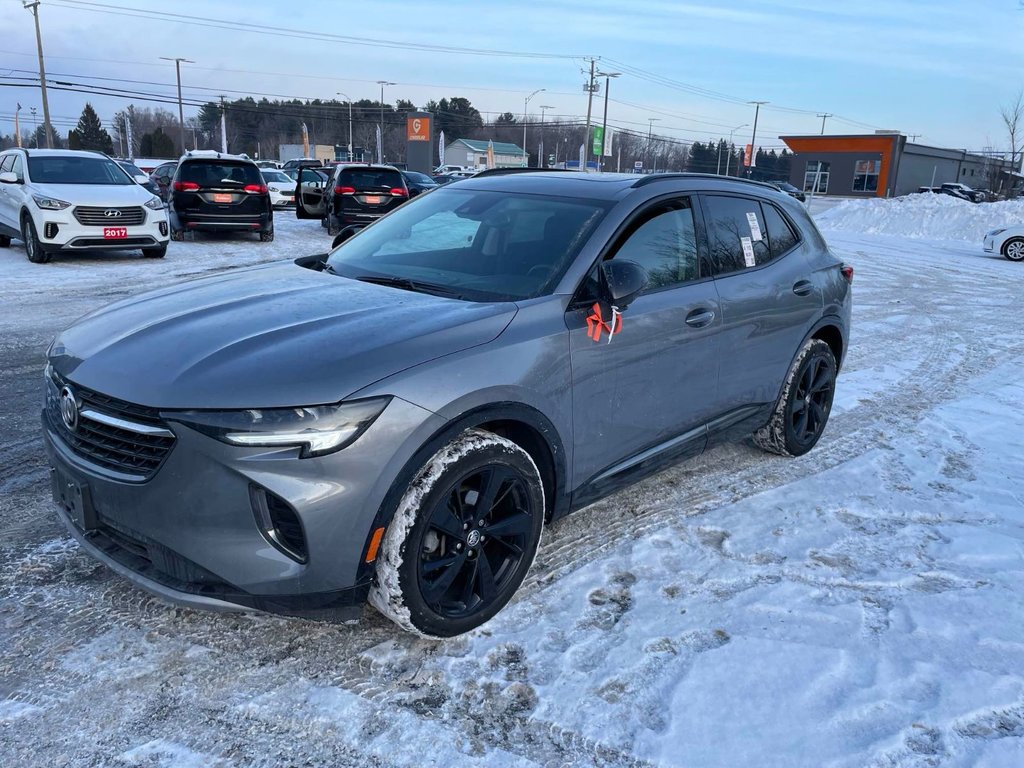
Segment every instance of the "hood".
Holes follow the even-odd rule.
[[[119,185],[55,184],[38,184],[33,182],[31,186],[32,193],[70,202],[77,206],[101,206],[122,207],[142,205],[154,196],[138,183]]]
[[[49,356],[54,368],[72,382],[122,400],[167,409],[286,407],[334,403],[382,378],[433,359],[493,340],[506,328],[518,309],[514,303],[472,303],[356,281],[282,262],[204,278],[126,299],[85,316],[56,339]]]

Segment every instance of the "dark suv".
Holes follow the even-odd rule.
[[[409,199],[409,189],[402,171],[390,166],[374,165],[341,165],[335,169],[330,182],[324,188],[322,212],[329,234],[333,236],[343,232],[353,232],[378,219]]]
[[[332,252],[212,276],[132,298],[85,317],[55,339],[47,354],[44,436],[60,518],[86,551],[141,586],[178,603],[217,609],[253,609],[332,620],[348,619],[366,599],[402,627],[425,635],[448,636],[471,630],[494,616],[518,589],[533,562],[544,525],[720,441],[748,437],[770,452],[793,457],[811,451],[825,429],[850,332],[853,270],[832,255],[802,204],[764,184],[715,176],[533,173],[484,174],[423,195],[354,235]]]
[[[248,158],[214,152],[199,151],[186,154],[179,162],[172,181],[170,220],[171,239],[181,241],[187,231],[252,232],[258,234],[262,243],[274,240],[273,215],[268,189],[258,167]]]

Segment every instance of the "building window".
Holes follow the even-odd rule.
[[[814,191],[815,194],[826,194],[828,189],[830,163],[819,161],[808,161],[806,166],[804,184],[804,192],[811,192],[817,178],[818,182],[817,187]]]
[[[852,191],[869,192],[875,192],[878,188],[878,179],[880,171],[881,160],[862,160],[855,163],[853,184]]]

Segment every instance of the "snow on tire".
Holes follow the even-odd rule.
[[[764,450],[784,456],[791,457],[802,455],[813,448],[826,425],[834,394],[836,362],[833,352],[827,343],[820,339],[810,339],[801,348],[788,373],[781,392],[768,423],[753,434],[753,442]],[[813,412],[817,422],[812,430],[807,430],[807,434],[797,435],[793,420],[794,414],[802,409],[806,418],[810,418],[806,412]],[[816,384],[820,375],[823,387],[819,392],[820,397],[807,391],[812,384]]]
[[[407,631],[426,637],[449,637],[469,631],[489,620],[510,600],[531,567],[539,546],[544,518],[544,492],[540,474],[530,455],[513,441],[482,430],[471,429],[459,435],[427,461],[403,494],[382,540],[369,602],[381,613]],[[438,605],[430,601],[421,571],[426,544],[433,543],[446,548],[437,562],[446,559],[456,560],[460,570],[470,564],[473,576],[465,576],[462,583],[475,582],[477,570],[491,572],[492,599],[484,600],[485,595],[466,588],[481,604],[461,615],[446,614]],[[522,526],[521,553],[513,564],[503,561],[498,582],[484,548],[488,535],[492,554],[495,540],[505,538],[498,531],[509,525],[510,521]],[[486,489],[463,491],[476,476],[491,478],[497,468],[508,488],[500,497],[496,488],[490,497],[495,503],[486,509],[477,509],[477,503],[487,495]],[[435,516],[448,509],[458,517],[457,511],[448,506],[455,493],[459,498],[453,504],[465,513],[465,534],[438,534],[442,529]],[[510,493],[514,512],[510,515],[507,510]],[[524,512],[514,505],[521,501]],[[476,550],[476,564],[471,561]]]

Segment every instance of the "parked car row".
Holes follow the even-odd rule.
[[[975,190],[963,184],[950,182],[952,183],[944,183],[938,187],[922,186],[917,189],[917,193],[926,193],[943,194],[976,203],[990,201],[995,199],[995,195],[987,190]]]

